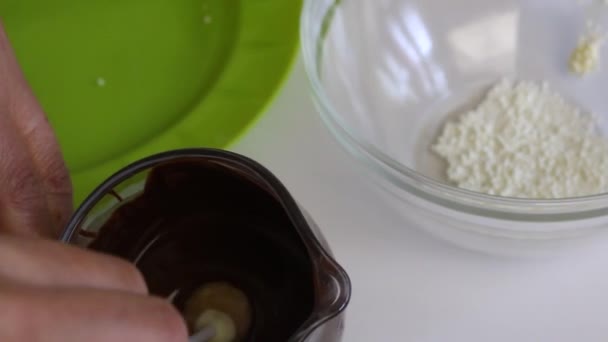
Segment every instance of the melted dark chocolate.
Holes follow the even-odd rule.
[[[174,302],[180,310],[195,289],[209,282],[226,281],[241,289],[249,297],[253,312],[253,326],[246,341],[285,342],[312,315],[314,303],[313,267],[305,247],[283,208],[273,196],[256,184],[226,166],[210,162],[175,161],[155,168],[148,177],[143,194],[121,206],[103,226],[90,248],[119,256],[134,262],[144,275],[152,294],[166,297],[179,290]]]

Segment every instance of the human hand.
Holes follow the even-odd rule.
[[[0,306],[2,310],[0,317],[0,341],[7,342],[106,342],[129,341],[164,342],[187,342],[187,329],[181,316],[169,301],[148,296],[145,283],[140,273],[130,264],[120,259],[45,240],[2,235],[0,239]]]
[[[120,259],[45,240],[37,237],[56,238],[59,234],[72,211],[72,191],[69,176],[57,142],[44,113],[27,84],[21,72],[4,30],[0,22],[0,308],[0,342],[112,342],[116,341],[185,342],[187,338],[187,329],[181,316],[171,304],[165,300],[148,296],[146,285],[141,275],[134,266]]]
[[[41,107],[36,100],[20,69],[4,29],[0,22],[0,231],[32,236],[57,237],[71,214],[72,208],[72,190],[69,175],[52,129]]]

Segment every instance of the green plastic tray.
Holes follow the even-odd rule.
[[[225,148],[237,139],[263,110],[278,88],[290,66],[296,51],[301,0],[0,0],[0,12],[27,78],[46,111],[57,134],[74,181],[75,199],[77,204],[108,176],[129,163],[146,156],[170,149],[199,146]]]

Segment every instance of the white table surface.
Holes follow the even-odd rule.
[[[531,341],[535,342],[588,341],[608,341],[608,241],[601,241],[550,259],[511,259],[484,255],[464,250],[436,239],[416,229],[415,224],[407,224],[387,208],[355,169],[350,159],[322,125],[310,97],[303,65],[299,61],[284,88],[266,114],[242,141],[232,149],[251,157],[265,165],[283,181],[295,197],[312,215],[330,242],[338,260],[347,270],[353,282],[353,297],[347,312],[345,342],[442,341]]]

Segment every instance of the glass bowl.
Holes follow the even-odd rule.
[[[608,98],[599,90],[608,87],[608,71],[600,70],[585,78],[576,77],[568,71],[568,59],[590,22],[602,25],[608,6],[592,1],[552,0],[543,1],[513,0],[306,0],[301,25],[301,36],[304,62],[312,85],[313,96],[325,124],[342,145],[375,180],[389,204],[416,226],[464,246],[489,252],[534,253],[543,252],[584,240],[607,230],[608,194],[555,200],[533,200],[490,196],[457,188],[445,182],[442,161],[431,152],[430,147],[445,121],[456,113],[472,107],[494,83],[504,78],[546,81],[559,93],[585,110],[601,115],[608,106]]]

